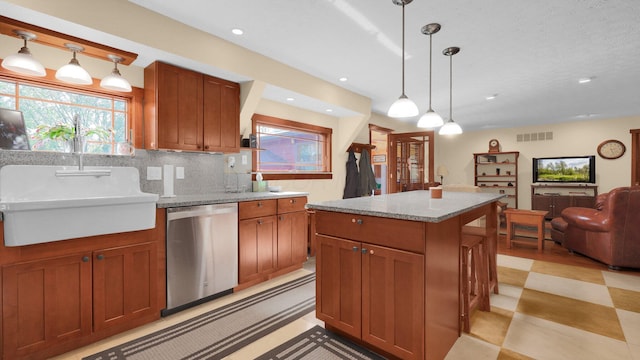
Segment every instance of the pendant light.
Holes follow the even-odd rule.
[[[27,41],[34,40],[37,36],[26,31],[16,30],[12,30],[16,35],[24,40],[24,46],[20,49],[18,53],[7,56],[2,62],[1,66],[4,68],[17,73],[25,75],[42,77],[46,75],[46,71],[42,64],[35,59],[31,54],[27,46]]]
[[[120,57],[115,55],[109,54],[108,57],[114,64],[114,68],[111,73],[102,79],[100,83],[100,87],[111,90],[119,91],[124,92],[131,92],[132,88],[130,84],[126,79],[122,77],[117,67],[118,63],[120,63],[123,59]]]
[[[426,35],[429,35],[429,107],[426,113],[421,116],[417,124],[417,127],[424,128],[433,128],[438,127],[443,125],[443,120],[441,116],[435,112],[432,108],[431,102],[432,96],[432,35],[436,33],[441,29],[441,25],[436,23],[432,23],[426,25],[422,27],[421,32]]]
[[[444,50],[443,53],[445,56],[449,56],[450,60],[450,105],[449,118],[448,122],[441,127],[439,131],[439,135],[454,135],[462,133],[462,128],[458,124],[453,121],[452,114],[452,57],[460,51],[460,47],[449,47]]]
[[[76,57],[76,53],[84,51],[84,47],[74,44],[66,43],[65,45],[69,50],[73,52],[73,56],[69,63],[65,65],[58,69],[55,76],[57,79],[68,83],[80,85],[89,85],[93,83],[93,81],[91,77],[87,71],[81,67]]]
[[[402,55],[401,53],[402,61],[402,95],[390,106],[387,116],[395,118],[404,118],[416,116],[419,112],[417,105],[405,95],[405,48],[405,6],[414,0],[391,0],[396,5],[402,5]]]

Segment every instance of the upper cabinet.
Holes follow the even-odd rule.
[[[160,62],[154,62],[145,69],[145,149],[166,149],[192,151],[221,152],[238,152],[240,147],[239,122],[240,90],[238,84]]]

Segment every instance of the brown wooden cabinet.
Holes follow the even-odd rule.
[[[2,269],[2,284],[3,300],[2,305],[3,327],[3,359],[19,359],[43,351],[52,346],[90,335],[92,331],[92,305],[90,301],[92,289],[90,253],[78,254],[43,260],[25,262],[7,266]]]
[[[544,219],[550,220],[559,216],[564,209],[568,207],[584,207],[593,208],[595,205],[595,201],[597,194],[597,185],[574,185],[552,184],[548,185],[544,184],[533,184],[531,187],[531,206],[533,210],[543,210],[548,212]]]
[[[190,70],[159,62],[154,62],[145,69],[145,149],[167,149],[193,151],[222,152],[238,152],[240,147],[239,130],[239,112],[240,92],[238,84],[206,75]]]
[[[307,215],[304,207],[306,203],[306,197],[296,197],[292,198],[278,199],[278,214],[277,255],[278,269],[283,269],[291,267],[301,267],[303,263],[307,260],[308,248],[308,236]]]
[[[104,235],[18,247],[5,247],[2,237],[2,226],[0,226],[0,249],[2,316],[0,332],[3,359],[23,359],[46,358],[83,346],[107,337],[158,319],[166,303],[165,270],[165,209],[157,209],[156,214],[156,228],[148,230]]]
[[[422,359],[424,352],[425,297],[424,286],[424,255],[419,252],[423,249],[424,235],[422,224],[415,222],[374,218],[345,214],[317,212],[318,224],[332,224],[333,229],[328,229],[325,225],[318,227],[316,271],[318,279],[316,316],[325,322],[325,326],[342,331],[392,355],[405,359]],[[414,250],[419,253],[357,240],[383,241],[392,234],[398,239],[390,243]],[[383,228],[387,229],[387,234],[379,231]]]
[[[239,284],[250,285],[267,279],[269,274],[275,271],[277,267],[277,224],[276,220],[277,200],[262,200],[258,201],[239,202],[239,227],[238,231],[239,241]]]

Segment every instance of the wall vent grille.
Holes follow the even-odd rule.
[[[517,138],[517,142],[521,142],[542,141],[553,140],[553,132],[534,132],[532,133],[517,134],[516,136]]]

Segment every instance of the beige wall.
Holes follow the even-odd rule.
[[[447,183],[474,184],[473,153],[487,152],[489,139],[498,139],[503,151],[519,151],[518,198],[519,208],[531,209],[530,195],[532,174],[532,157],[596,155],[597,146],[606,139],[616,139],[621,141],[627,146],[627,151],[620,159],[608,160],[596,156],[596,181],[599,193],[606,192],[616,187],[629,186],[631,179],[631,139],[629,130],[638,127],[640,116],[615,119],[569,122],[547,125],[469,132],[454,137],[436,136],[435,159],[435,166],[444,165],[449,169],[449,175],[443,180]],[[553,141],[516,142],[516,134],[553,131]]]

